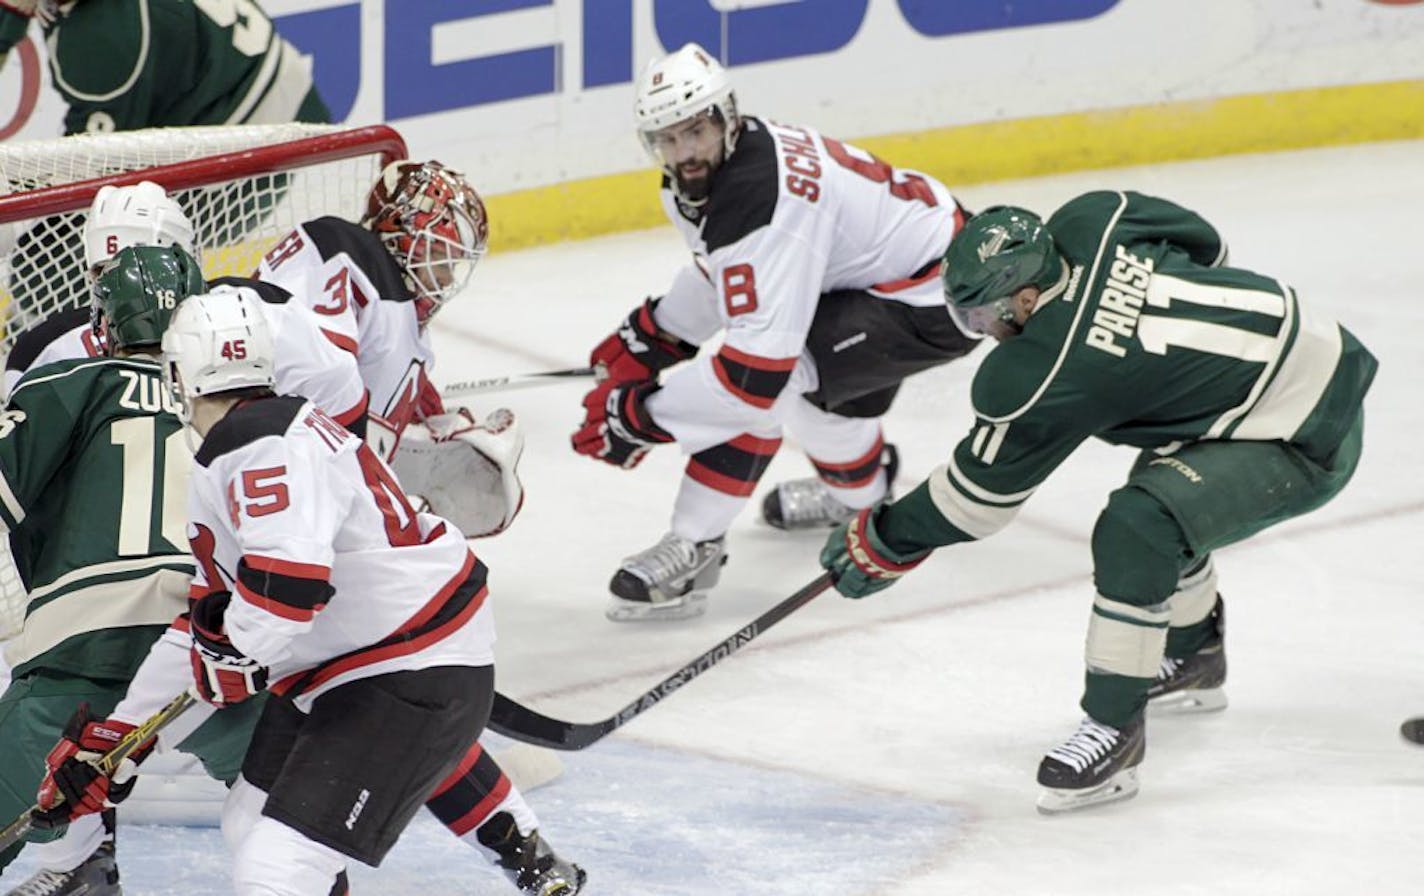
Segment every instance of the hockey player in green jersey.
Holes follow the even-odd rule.
[[[47,768],[63,762],[55,743],[77,745],[78,755],[104,751],[133,726],[103,721],[124,693],[150,646],[184,608],[193,567],[187,548],[185,502],[191,454],[155,357],[163,331],[179,299],[205,289],[197,262],[179,248],[127,248],[102,270],[95,284],[96,325],[106,339],[108,356],[55,363],[35,369],[20,381],[0,419],[0,522],[7,530],[29,597],[22,632],[5,647],[14,679],[0,700],[0,824],[17,818],[32,805]],[[30,883],[46,893],[118,894],[112,838],[92,814],[64,839],[68,850],[80,853],[77,871]],[[216,716],[183,742],[184,750],[198,755],[216,779],[235,780],[258,706]],[[132,785],[91,788],[79,801],[116,804]],[[68,818],[64,804],[47,820],[60,825]],[[0,870],[16,856],[17,847],[0,856]]]
[[[6,0],[0,3],[0,52],[8,51],[25,34],[24,19],[34,15],[43,25],[53,84],[69,105],[65,121],[65,134],[180,126],[329,121],[330,114],[313,85],[311,60],[278,35],[269,19],[254,0],[199,2],[172,0]]]
[[[1377,362],[1353,335],[1274,278],[1223,265],[1227,247],[1215,228],[1192,210],[1132,191],[1079,195],[1045,222],[1028,210],[1003,206],[975,216],[947,250],[942,276],[951,311],[965,328],[999,340],[977,372],[971,390],[976,419],[947,462],[901,500],[863,512],[833,533],[820,556],[843,595],[860,598],[888,586],[940,546],[986,537],[1005,526],[1042,481],[1088,437],[1142,449],[1124,485],[1111,493],[1091,535],[1096,592],[1087,640],[1083,722],[1071,738],[1045,755],[1038,772],[1041,811],[1053,813],[1132,796],[1145,747],[1144,713],[1149,702],[1184,711],[1224,708],[1223,612],[1210,552],[1325,504],[1341,490],[1357,467],[1362,437],[1362,404]]]

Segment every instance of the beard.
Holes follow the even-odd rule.
[[[689,201],[694,202],[700,202],[706,199],[710,192],[710,172],[693,177],[688,177],[679,171],[674,174],[677,184],[679,193]]]

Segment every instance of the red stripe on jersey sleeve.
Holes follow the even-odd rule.
[[[321,332],[334,346],[355,356],[358,352],[358,346],[356,341],[345,335],[323,328],[322,327]]]
[[[264,572],[271,572],[293,577],[323,581],[328,581],[330,577],[330,567],[321,565],[297,562],[248,553],[243,555],[243,559],[249,568]]]

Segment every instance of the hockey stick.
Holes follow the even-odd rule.
[[[496,692],[489,728],[503,735],[526,743],[567,751],[581,750],[603,738],[664,699],[701,674],[733,654],[792,613],[831,587],[832,579],[826,572],[669,676],[609,718],[591,723],[570,722],[548,717]]]
[[[457,398],[480,393],[506,391],[544,385],[572,378],[590,377],[595,374],[595,367],[588,366],[536,373],[520,374],[450,383],[441,390],[441,398]]]
[[[193,705],[196,699],[190,693],[185,691],[156,713],[122,738],[117,744],[94,763],[96,768],[106,776],[112,775],[128,756]],[[33,826],[32,813],[42,809],[36,804],[23,813],[20,817],[0,831],[0,852],[8,848],[27,834]]]

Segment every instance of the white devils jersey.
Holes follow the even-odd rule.
[[[390,470],[365,443],[306,400],[283,396],[238,405],[210,430],[195,458],[189,497],[189,534],[197,568],[191,596],[225,590],[233,593],[223,624],[236,649],[270,668],[271,691],[292,695],[304,710],[315,696],[342,683],[389,672],[445,665],[477,666],[493,664],[494,623],[486,604],[485,567],[469,550],[461,533],[438,516],[414,511]]]
[[[648,405],[656,421],[684,442],[680,427],[703,427],[712,419],[724,420],[732,435],[758,424],[789,383],[797,394],[816,388],[815,368],[802,352],[822,295],[837,290],[866,290],[882,298],[923,307],[943,304],[937,264],[966,215],[945,186],[925,174],[894,168],[865,151],[807,129],[744,117],[736,148],[716,172],[708,203],[696,208],[681,204],[665,178],[662,194],[664,207],[691,249],[705,286],[689,275],[681,276],[658,308],[658,320],[678,336],[701,342],[707,327],[710,303],[727,334],[722,349],[670,374]]]
[[[6,402],[21,377],[30,370],[57,361],[99,356],[103,353],[100,345],[92,330],[89,308],[76,308],[56,312],[19,335],[6,359],[3,381],[0,385],[0,402]]]
[[[295,300],[290,293],[276,285],[247,278],[226,277],[210,281],[210,287],[223,286],[243,290],[256,300],[273,335],[274,369],[274,391],[283,395],[294,395],[309,399],[344,426],[350,428],[363,418],[367,409],[367,398],[354,357],[324,336],[321,323],[308,307]]]
[[[316,313],[328,338],[354,355],[370,399],[369,411],[378,416],[397,434],[413,420],[444,412],[438,393],[429,379],[435,360],[429,337],[419,326],[413,294],[406,285],[399,266],[375,235],[357,224],[332,216],[303,223],[277,243],[265,256],[256,277],[281,286],[307,304]]]

